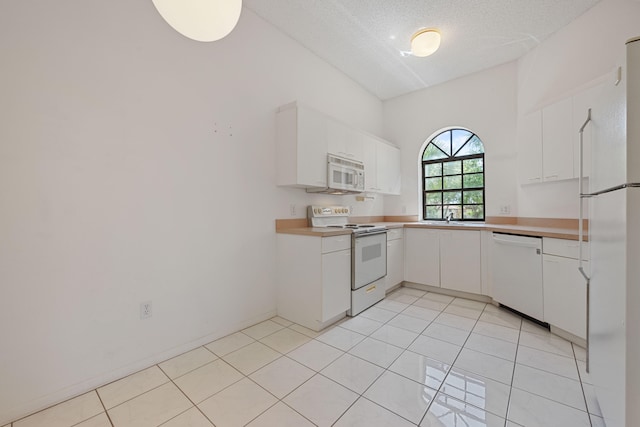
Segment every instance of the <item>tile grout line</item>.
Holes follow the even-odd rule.
[[[371,400],[364,395],[373,385],[379,379],[387,372],[393,373],[413,382],[417,382],[409,378],[407,378],[399,374],[397,374],[389,369],[406,351],[410,351],[407,349],[421,336],[421,332],[417,333],[417,336],[408,344],[406,348],[399,347],[381,340],[371,337],[371,335],[394,319],[401,314],[409,307],[413,306],[413,303],[407,305],[404,309],[399,312],[392,312],[396,314],[385,322],[379,322],[383,324],[370,334],[365,336],[365,340],[367,337],[385,344],[394,346],[402,349],[402,351],[385,369],[380,366],[365,359],[361,358],[348,352],[360,343],[355,345],[345,352],[345,353],[364,361],[373,364],[374,366],[378,366],[382,368],[383,370],[371,383],[363,392],[359,394],[358,398],[344,411],[332,425],[338,422],[355,403],[361,398],[365,399],[372,403],[405,420],[417,426],[420,423],[414,423],[403,416],[393,411],[389,408],[387,408]],[[423,332],[427,327],[433,323],[435,319],[429,322],[422,331]],[[347,388],[343,385],[338,383],[330,378],[327,379],[333,381],[345,388]],[[398,328],[409,332],[416,333],[413,331],[409,331],[406,329],[398,327]],[[324,376],[321,372],[317,373]],[[417,298],[414,302],[418,300],[421,298]],[[375,308],[375,305],[371,306]],[[373,318],[368,320],[374,320]],[[420,384],[426,387],[426,385]],[[424,320],[423,318],[419,320]],[[342,329],[347,329],[346,327]],[[361,341],[360,342],[364,341],[364,339]],[[392,310],[386,310],[391,311]],[[428,406],[427,409],[428,412]]]
[[[468,335],[464,342],[460,348],[460,350],[451,364],[448,371],[440,385],[437,390],[433,400],[429,404],[418,425],[423,422],[430,409],[433,402],[436,398],[438,393],[441,393],[442,387],[449,376],[452,368],[453,368],[461,353],[465,347],[471,335],[473,330],[477,324],[480,318],[486,309],[486,304],[480,313]],[[441,315],[444,311],[457,297],[455,297],[441,312]],[[464,403],[474,407],[476,406],[463,401]],[[482,408],[478,408],[486,412],[489,412]],[[505,425],[506,423],[506,416],[505,418]]]
[[[518,331],[518,339],[516,343],[516,353],[514,359],[514,364],[512,373],[512,377],[509,389],[509,396],[507,400],[507,411],[505,415],[505,427],[509,421],[510,408],[512,392],[514,387],[513,385],[515,377],[515,372],[517,364],[517,360],[518,352],[520,344],[520,338],[521,336],[523,323],[521,318],[520,327]]]
[[[112,427],[114,427],[114,424],[109,413],[108,412],[106,407],[102,399],[102,398],[98,392],[97,388],[96,387],[95,392],[103,408],[106,415],[111,426]]]
[[[578,362],[578,360],[575,351],[575,347],[573,343],[571,343],[572,349],[573,355],[574,353],[574,358],[579,380],[583,398],[584,399],[585,407],[589,421],[590,426],[593,427],[593,423],[592,418],[586,396],[586,393],[584,389],[584,385]]]

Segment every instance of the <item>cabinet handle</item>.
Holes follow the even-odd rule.
[[[549,175],[551,176],[546,176],[543,178],[548,179],[557,179],[558,177],[558,175]]]
[[[540,181],[541,178],[539,177],[536,177],[532,178],[528,178],[528,181]]]
[[[370,287],[364,292],[369,293],[375,290],[376,289],[376,285],[374,285]]]

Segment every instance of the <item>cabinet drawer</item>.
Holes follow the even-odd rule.
[[[579,258],[579,242],[577,241],[544,237],[543,240],[543,253],[563,257],[577,259]],[[583,242],[583,260],[589,260],[589,246],[587,242]]]
[[[322,253],[327,253],[351,248],[351,237],[350,233],[345,235],[326,237],[322,237]]]
[[[403,228],[396,228],[394,229],[389,229],[387,233],[387,240],[394,240],[403,238]]]

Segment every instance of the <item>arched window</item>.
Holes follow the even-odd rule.
[[[464,129],[449,129],[438,134],[430,140],[422,153],[422,175],[423,209],[422,218],[426,220],[444,220],[451,214],[454,220],[465,220],[482,221],[485,217],[484,166],[484,147],[482,141],[473,133]]]

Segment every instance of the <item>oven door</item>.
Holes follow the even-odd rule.
[[[373,282],[387,275],[387,235],[386,230],[378,233],[364,234],[353,234],[352,251],[352,288],[354,290]]]

